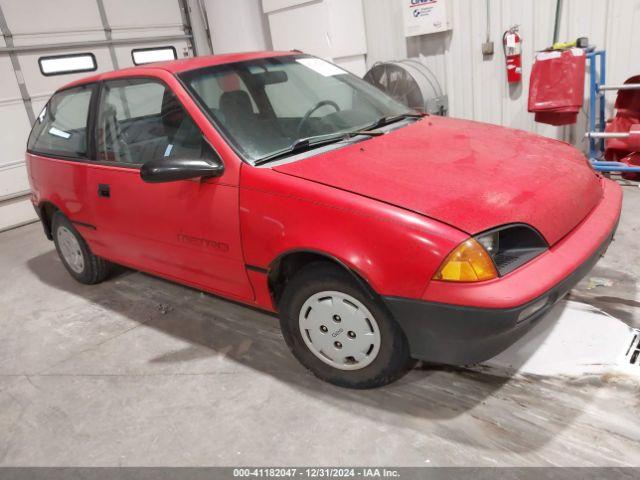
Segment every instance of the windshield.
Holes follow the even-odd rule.
[[[306,55],[293,55],[260,59],[209,67],[182,73],[180,77],[202,108],[206,110],[217,126],[237,150],[253,164],[286,150],[300,140],[320,136],[329,136],[371,127],[384,118],[394,117],[410,112],[408,108],[359,78],[326,61]]]

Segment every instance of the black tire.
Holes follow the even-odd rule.
[[[375,388],[388,384],[400,378],[412,366],[413,361],[410,357],[407,339],[399,326],[380,300],[371,298],[348,272],[328,262],[317,262],[305,266],[288,281],[279,304],[280,325],[286,342],[295,357],[308,369],[320,379],[341,387],[357,389]],[[307,299],[316,294],[325,291],[336,291],[352,296],[366,307],[373,316],[380,332],[380,348],[374,360],[369,364],[358,370],[342,370],[326,363],[318,358],[309,348],[303,339],[299,324],[300,311]]]
[[[102,282],[109,275],[111,264],[106,260],[93,254],[85,241],[73,225],[62,212],[58,211],[53,216],[51,230],[55,246],[59,256],[63,264],[71,276],[79,282],[84,284],[91,285]],[[78,243],[79,248],[83,258],[83,267],[81,271],[75,271],[68,262],[62,252],[59,239],[59,234],[62,227],[73,235]]]

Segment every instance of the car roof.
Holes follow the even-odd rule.
[[[114,79],[126,76],[136,72],[159,70],[175,74],[186,71],[207,67],[263,58],[277,57],[282,56],[299,54],[302,52],[296,51],[258,51],[254,52],[230,53],[216,55],[193,57],[170,61],[151,63],[102,73],[83,78],[69,83],[57,90],[63,90],[72,87],[108,79]]]

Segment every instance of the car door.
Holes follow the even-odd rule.
[[[154,78],[124,78],[103,82],[98,102],[95,129],[95,162],[88,170],[88,189],[94,196],[94,220],[102,254],[117,262],[207,290],[243,299],[253,299],[242,256],[238,212],[238,188],[225,182],[225,176],[209,179],[195,179],[161,183],[145,183],[140,176],[140,167],[148,161],[179,156],[194,158],[204,155],[206,148],[212,148],[204,140],[203,134],[175,94],[164,82]]]

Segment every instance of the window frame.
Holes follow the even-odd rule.
[[[90,161],[94,159],[95,139],[95,107],[96,103],[101,87],[100,82],[96,81],[75,85],[56,91],[47,102],[43,108],[49,109],[51,102],[56,95],[73,90],[81,90],[87,88],[92,88],[87,115],[87,124],[86,128],[87,146],[85,155],[71,155],[50,150],[48,151],[29,148],[26,149],[27,153],[44,157],[55,159],[60,159],[76,161]],[[31,131],[26,143],[30,143]],[[32,132],[35,125],[35,123],[32,127]]]
[[[129,163],[112,161],[98,160],[97,143],[97,129],[101,104],[105,90],[105,85],[109,83],[113,83],[130,80],[146,80],[161,84],[175,95],[177,100],[196,126],[204,139],[213,149],[213,147],[202,130],[195,121],[184,104],[180,99],[173,88],[172,88],[162,79],[158,77],[149,75],[136,75],[134,76],[125,76],[107,79],[100,81],[99,91],[96,96],[95,105],[92,105],[93,117],[92,119],[93,123],[92,141],[91,160],[91,164],[110,166],[121,168],[136,170],[140,170],[144,163]],[[222,158],[215,149],[217,155]]]
[[[156,63],[154,62],[150,62],[136,63],[134,53],[139,52],[170,49],[173,51],[174,56],[173,60],[176,60],[178,59],[177,51],[174,45],[167,45],[165,46],[150,47],[140,48],[135,48],[131,50],[131,55],[132,61],[135,66],[143,65],[147,65],[151,63]],[[172,61],[172,60],[160,60],[163,61]]]
[[[224,164],[223,158],[189,112],[184,103],[177,95],[175,90],[168,85],[164,80],[156,76],[140,74],[133,76],[125,76],[83,83],[62,88],[54,92],[43,108],[48,108],[52,99],[57,94],[72,90],[92,87],[93,89],[89,105],[87,124],[87,152],[85,156],[73,156],[33,149],[25,148],[28,154],[39,156],[54,160],[58,159],[92,165],[98,165],[109,166],[127,169],[140,170],[143,164],[129,164],[121,162],[101,161],[97,160],[97,133],[98,111],[104,90],[104,83],[121,80],[136,79],[155,80],[173,92],[180,104],[199,130],[204,140]],[[31,132],[27,140],[28,144]],[[193,101],[192,96],[188,95]],[[181,86],[185,87],[179,82]]]
[[[228,147],[235,153],[242,162],[255,168],[256,166],[251,158],[234,140],[222,123],[210,113],[205,101],[201,97],[193,88],[189,86],[187,76],[205,71],[213,67],[210,65],[178,72],[174,76],[189,97],[207,119],[209,123],[220,136]],[[266,105],[257,101],[255,87],[246,82],[246,78],[240,75],[253,101],[256,105],[259,114],[263,113],[263,108],[267,108],[271,113],[275,114],[270,103]],[[293,50],[290,55],[284,55],[281,57],[264,57],[267,58],[315,58],[310,55],[302,53]],[[235,62],[224,63],[216,66],[248,64],[256,60],[252,59],[250,60],[242,60]]]
[[[84,52],[80,53],[57,55],[51,55],[39,57],[37,61],[41,74],[46,77],[79,73],[91,72],[96,71],[98,67],[97,60],[95,56],[92,52]],[[49,73],[45,73],[43,69],[42,62],[44,60],[60,59],[69,58],[85,57],[86,56],[92,57],[93,63],[93,68],[89,69],[84,69],[68,70],[57,72]]]

